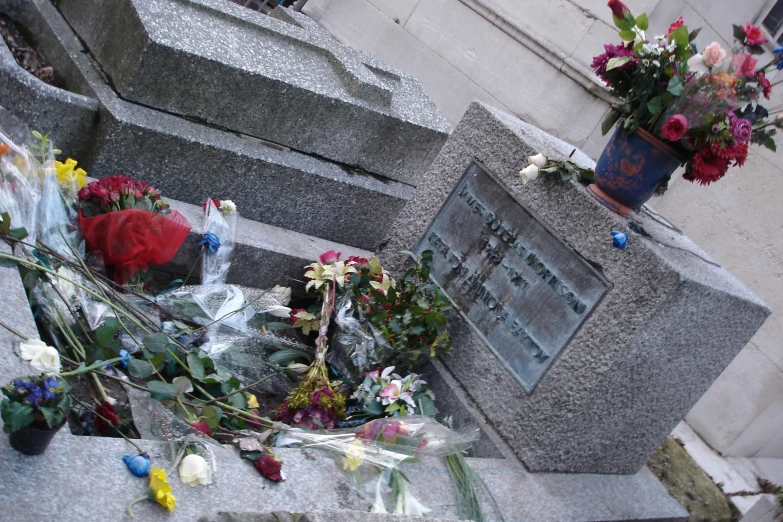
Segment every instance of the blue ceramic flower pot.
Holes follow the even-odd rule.
[[[631,208],[639,207],[652,197],[660,183],[674,172],[683,160],[675,150],[646,131],[639,129],[625,136],[622,129],[617,128],[596,164],[594,183],[587,188],[593,196],[610,209],[622,215],[627,214]]]

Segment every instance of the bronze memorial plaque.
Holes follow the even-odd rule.
[[[416,254],[433,249],[434,256],[431,274],[501,362],[527,392],[531,392],[558,355],[609,289],[609,283],[578,254],[563,242],[510,194],[483,166],[474,162],[467,170],[440,210],[416,248]]]

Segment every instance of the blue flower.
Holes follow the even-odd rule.
[[[30,391],[33,387],[33,383],[28,379],[18,379],[13,382],[13,387],[16,392],[21,395],[26,393]]]
[[[121,349],[119,353],[120,357],[124,358],[120,361],[120,363],[123,368],[127,368],[129,360],[130,360],[130,354],[127,350],[123,349]]]
[[[783,46],[778,46],[773,49],[773,53],[778,56],[783,56]]]
[[[57,393],[59,385],[58,381],[55,379],[50,377],[45,380],[43,384],[44,386],[44,394],[45,398],[49,401],[53,400],[57,398]]]
[[[627,244],[627,238],[626,234],[618,231],[612,231],[611,234],[613,237],[613,245],[621,250],[626,248]]]
[[[31,389],[29,395],[25,398],[30,404],[36,407],[40,406],[44,399],[44,392],[40,387],[35,387]]]
[[[211,253],[216,253],[221,245],[218,236],[213,233],[209,232],[205,232],[203,235],[203,239],[197,244],[200,246],[206,246]]]
[[[139,454],[123,456],[123,460],[130,472],[137,477],[148,477],[151,464],[149,457],[146,453],[139,453]]]

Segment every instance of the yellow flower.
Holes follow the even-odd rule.
[[[247,399],[247,403],[249,408],[259,408],[259,404],[257,398],[254,394],[248,394]]]
[[[68,188],[75,185],[77,189],[83,188],[86,184],[86,171],[80,168],[76,169],[77,161],[70,158],[68,158],[64,163],[59,161],[54,162],[57,175],[57,179],[61,187]]]
[[[176,498],[171,494],[173,490],[167,480],[165,470],[153,466],[150,470],[150,489],[155,501],[170,511],[173,511],[176,504]]]
[[[385,272],[382,276],[382,281],[383,282],[379,283],[375,281],[371,281],[370,283],[373,288],[380,291],[384,294],[386,294],[390,288],[394,288],[395,286],[394,282]]]
[[[353,440],[351,444],[348,448],[344,462],[344,470],[355,471],[363,463],[364,459],[365,451],[362,440],[357,438]]]

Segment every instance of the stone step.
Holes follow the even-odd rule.
[[[319,255],[328,250],[342,252],[342,260],[351,255],[370,258],[371,252],[269,225],[241,217],[243,210],[240,206],[236,233],[233,260],[226,282],[259,288],[269,288],[275,285],[292,286],[296,289],[303,290],[302,282],[305,265],[317,260]],[[171,207],[185,216],[192,226],[191,233],[173,260],[165,265],[154,267],[156,271],[166,272],[184,279],[189,274],[198,279],[200,272],[200,255],[202,247],[198,245],[202,238],[203,210],[200,206],[166,198]],[[190,279],[186,284],[194,284]]]
[[[393,69],[375,57],[342,44],[305,15],[277,8],[271,17],[222,0],[62,0],[57,4],[124,99],[173,113],[194,118],[363,169],[388,178],[415,185],[439,151],[451,128],[427,95],[418,80]]]
[[[327,160],[201,124],[124,100],[104,81],[67,23],[50,3],[42,1],[5,0],[0,10],[17,14],[23,24],[36,27],[38,38],[50,62],[68,90],[97,99],[101,106],[97,124],[92,133],[85,132],[82,139],[93,144],[87,154],[76,159],[96,178],[121,173],[144,179],[158,187],[165,195],[198,205],[208,198],[233,199],[245,217],[277,227],[366,249],[373,249],[382,239],[386,228],[413,193],[413,187],[359,170],[353,170]]]
[[[50,133],[59,148],[73,151],[74,155],[79,155],[84,151],[86,143],[82,138],[85,134],[89,135],[96,119],[99,107],[97,100],[69,92],[42,81],[18,65],[4,39],[0,38],[0,101],[12,114],[26,122],[31,129]]]

